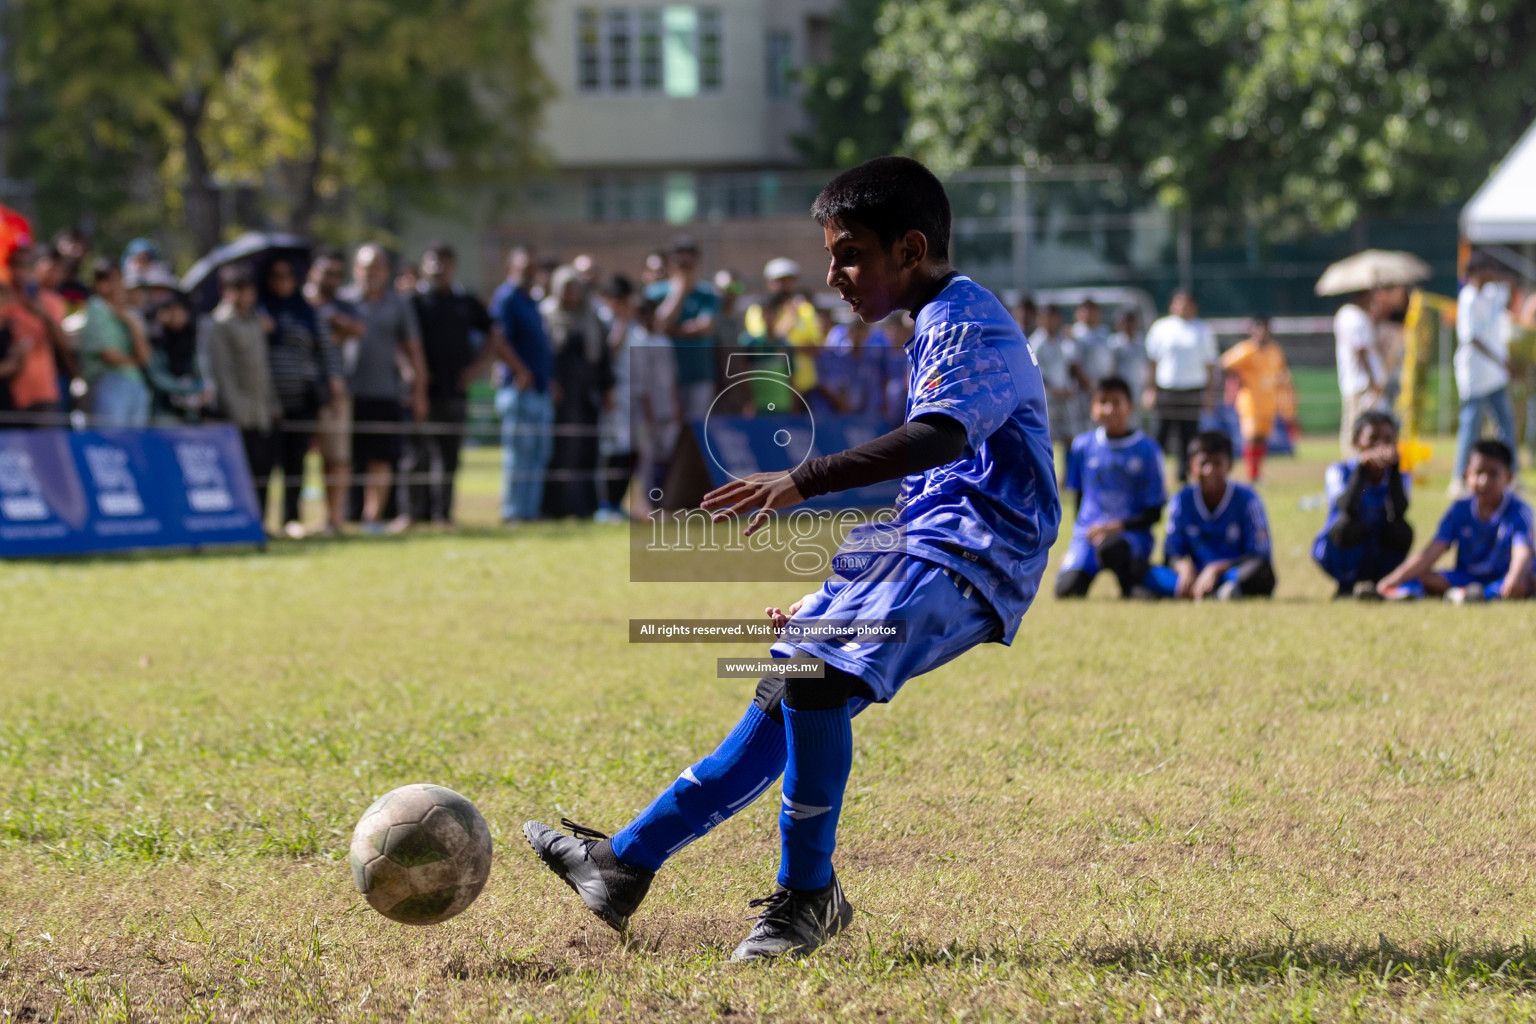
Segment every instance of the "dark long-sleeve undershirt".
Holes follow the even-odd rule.
[[[791,478],[802,497],[808,499],[829,493],[863,487],[899,478],[954,461],[964,454],[967,442],[965,428],[952,417],[932,412],[905,423],[888,433],[856,447],[842,452],[809,460],[791,472]]]
[[[1365,527],[1361,519],[1363,494],[1371,484],[1366,470],[1358,465],[1338,502],[1339,515],[1329,532],[1329,539],[1338,547],[1353,547],[1365,541]],[[1388,492],[1386,506],[1386,539],[1390,548],[1404,550],[1411,545],[1412,531],[1402,522],[1409,503],[1403,476],[1398,467],[1394,466],[1387,471]]]

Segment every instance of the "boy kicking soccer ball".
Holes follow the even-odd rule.
[[[916,331],[906,346],[911,379],[905,424],[888,434],[846,452],[810,460],[791,473],[757,473],[709,493],[701,504],[718,518],[752,512],[744,533],[762,528],[775,511],[818,495],[904,477],[896,514],[903,549],[866,559],[801,602],[795,620],[905,620],[906,641],[866,644],[782,639],[771,648],[776,657],[825,659],[824,679],[765,677],[740,722],[713,753],[689,767],[638,816],[611,838],[568,822],[572,837],[531,821],[523,829],[536,854],[608,925],[623,930],[667,858],[747,806],[783,775],[780,864],[773,893],[752,902],[761,914],[732,959],[753,960],[811,951],[846,928],[854,916],[832,867],[837,823],[852,759],[851,718],[873,702],[887,702],[908,682],[984,642],[1010,643],[1039,586],[1060,516],[1042,379],[1019,327],[998,298],[954,270],[949,261],[950,207],[940,182],[917,161],[887,156],[845,172],[824,188],[812,208],[831,258],[827,280],[862,321],[875,324],[897,309],[912,313]]]
[[[1439,524],[1433,539],[1423,550],[1382,579],[1378,587],[1383,596],[1396,599],[1442,596],[1455,603],[1527,598],[1533,594],[1533,539],[1536,535],[1531,508],[1508,489],[1512,480],[1513,455],[1508,447],[1497,440],[1482,440],[1473,444],[1464,479],[1469,495],[1452,503]],[[1435,563],[1454,546],[1456,550],[1455,570],[1435,572]]]
[[[1095,576],[1105,568],[1116,576],[1122,596],[1130,596],[1146,575],[1155,546],[1150,528],[1160,519],[1166,500],[1161,449],[1141,431],[1129,425],[1133,410],[1129,383],[1113,375],[1100,380],[1094,388],[1090,413],[1098,428],[1075,437],[1068,454],[1065,487],[1077,494],[1077,514],[1071,543],[1062,562],[1054,590],[1058,598],[1086,597]]]
[[[1276,581],[1270,557],[1270,536],[1262,501],[1253,489],[1229,480],[1234,451],[1230,438],[1222,432],[1201,432],[1187,447],[1192,482],[1172,500],[1165,542],[1166,565],[1149,569],[1144,586],[1155,596],[1200,600],[1211,597],[1223,600],[1272,595]]]

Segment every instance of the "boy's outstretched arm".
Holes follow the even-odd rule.
[[[1449,549],[1449,545],[1437,539],[1432,541],[1416,555],[1407,560],[1378,583],[1378,590],[1386,590],[1419,578],[1432,569],[1441,556]]]
[[[771,512],[823,494],[862,487],[902,477],[954,461],[964,453],[967,441],[965,429],[955,418],[931,412],[901,425],[891,432],[844,452],[809,460],[791,472],[759,472],[727,484],[705,495],[699,507],[710,512],[715,521],[757,509],[742,534],[749,536],[767,522]]]
[[[1505,600],[1524,598],[1530,595],[1529,587],[1531,579],[1533,556],[1532,548],[1528,545],[1517,541],[1512,548],[1511,564],[1509,570],[1501,584],[1500,593]]]

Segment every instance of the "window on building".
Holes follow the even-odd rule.
[[[642,90],[655,91],[661,89],[663,82],[663,61],[661,13],[658,9],[642,9],[639,14],[640,86]]]
[[[832,26],[831,19],[825,16],[813,15],[805,19],[805,60],[808,65],[825,65],[832,61]]]
[[[651,8],[577,9],[577,80],[580,91],[625,93],[637,91],[661,91],[673,96],[690,96],[723,89],[723,37],[721,12],[715,8],[697,8],[686,4]]]
[[[602,85],[601,70],[600,37],[597,10],[590,8],[577,9],[577,77],[580,90],[586,92],[599,91]]]
[[[771,30],[767,33],[766,44],[766,77],[768,96],[775,98],[785,98],[790,96],[793,75],[792,34],[786,30]]]
[[[723,85],[723,47],[720,11],[713,8],[702,8],[698,14],[698,45],[700,86],[705,91],[719,91]]]
[[[627,92],[633,88],[633,37],[631,12],[626,9],[614,9],[607,12],[607,51],[608,87],[614,91]]]

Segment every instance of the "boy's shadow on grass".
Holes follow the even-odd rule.
[[[869,957],[917,967],[957,967],[986,963],[1038,967],[1074,962],[1131,975],[1195,974],[1208,984],[1241,982],[1255,984],[1282,982],[1295,972],[1313,976],[1343,978],[1371,977],[1378,980],[1503,983],[1524,989],[1536,980],[1536,946],[1523,937],[1518,944],[1479,943],[1468,945],[1441,937],[1400,946],[1382,933],[1376,943],[1309,942],[1292,935],[1289,939],[1249,944],[1207,941],[1153,945],[1130,941],[1097,945],[1062,944],[1054,950],[954,945],[902,947],[883,951],[871,949]]]

